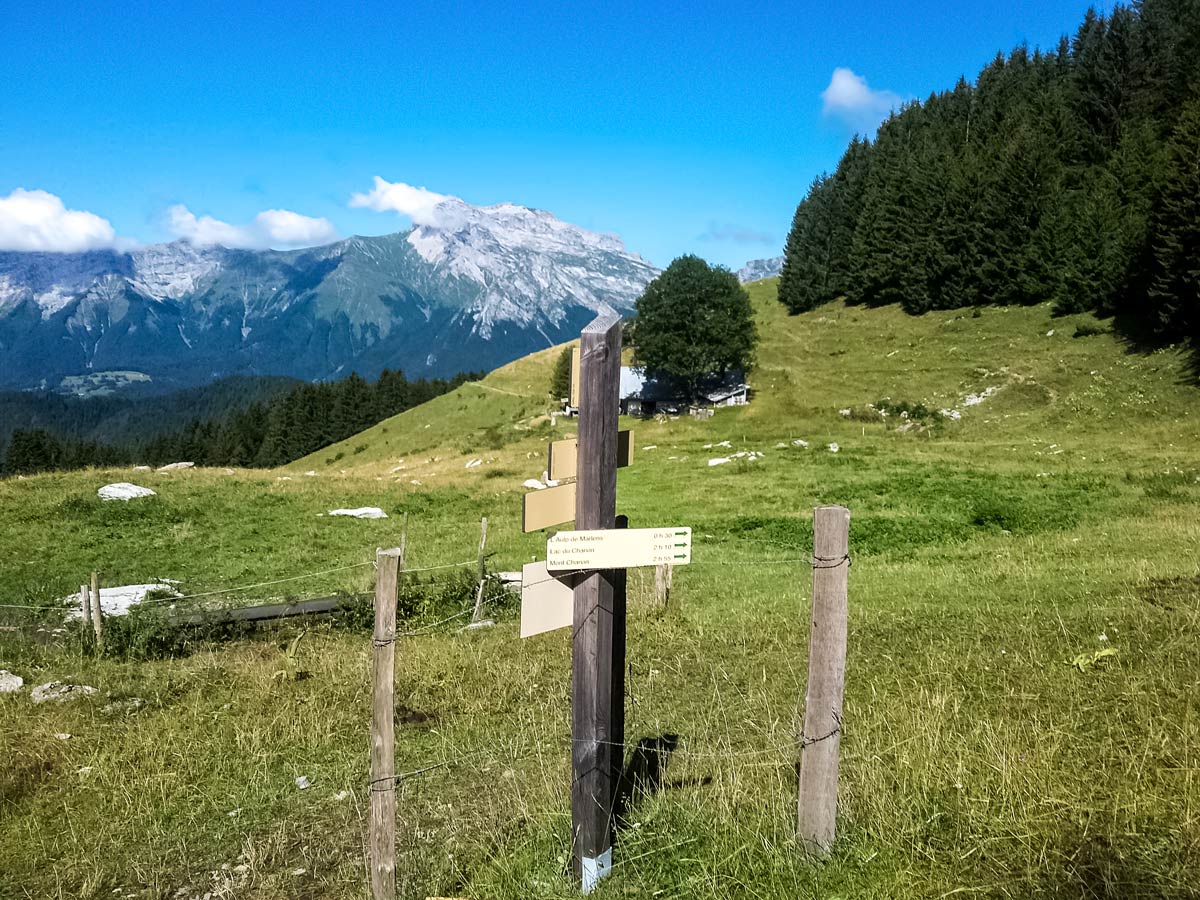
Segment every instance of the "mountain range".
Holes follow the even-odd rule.
[[[779,276],[781,271],[784,259],[783,255],[771,258],[749,260],[736,274],[739,281],[744,284],[766,278]]]
[[[510,204],[477,207],[448,196],[420,224],[399,233],[373,237],[356,236],[321,247],[287,251],[236,250],[177,241],[130,250],[77,253],[0,252],[0,389],[53,389],[87,384],[151,383],[159,391],[202,384],[233,375],[283,375],[309,380],[335,379],[356,371],[371,379],[385,368],[402,369],[411,377],[447,377],[462,371],[487,370],[572,337],[598,313],[629,310],[658,269],[626,249],[618,237],[578,228],[547,212]]]

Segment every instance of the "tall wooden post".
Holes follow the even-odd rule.
[[[476,600],[472,616],[472,623],[477,623],[481,621],[484,590],[486,578],[486,557],[485,553],[488,521],[486,516],[481,518],[481,537],[478,555],[478,583]]]
[[[86,646],[89,638],[89,634],[92,630],[91,621],[91,603],[88,583],[83,583],[80,590],[81,624],[83,641]]]
[[[91,576],[90,598],[92,614],[92,622],[94,629],[97,650],[102,651],[104,647],[103,630],[103,616],[101,604],[99,579],[98,572],[92,571]]]
[[[623,734],[613,734],[614,571],[594,571],[581,576],[574,589],[572,671],[572,786],[573,870],[586,894],[612,869],[613,752],[623,741]],[[581,331],[579,415],[575,525],[578,530],[612,529],[615,517],[621,326],[619,315],[600,316]]]
[[[798,793],[798,838],[809,853],[819,856],[827,855],[835,839],[840,742],[847,643],[849,546],[848,541],[850,511],[840,506],[825,506],[814,509],[813,587],[808,679],[803,730],[799,740],[800,758]]]
[[[394,681],[397,589],[405,551],[402,543],[401,549],[377,550],[377,580],[374,604],[375,620],[373,637],[370,808],[369,835],[370,877],[373,900],[394,900],[396,889],[395,854],[396,841],[395,832]]]

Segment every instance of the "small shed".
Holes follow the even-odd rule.
[[[688,390],[679,380],[664,373],[648,373],[632,367],[622,367],[620,379],[620,396],[621,412],[630,416],[650,417],[660,414],[677,415],[695,407],[704,408],[743,405],[749,401],[749,387],[740,371],[731,372],[722,377],[715,374],[703,380],[697,390],[698,399],[694,402]]]

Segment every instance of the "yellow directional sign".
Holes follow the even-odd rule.
[[[528,533],[574,520],[575,515],[576,497],[576,482],[571,482],[524,495],[523,522],[523,532]]]
[[[578,450],[577,439],[572,438],[553,442],[549,446],[548,473],[549,480],[557,481],[577,477],[577,456]],[[631,430],[620,430],[618,434],[618,468],[631,465],[634,449],[634,438]]]
[[[682,565],[690,562],[692,528],[683,526],[665,528],[562,531],[550,538],[547,544],[547,569],[551,572],[569,570],[612,569],[665,564]]]

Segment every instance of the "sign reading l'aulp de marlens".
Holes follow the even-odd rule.
[[[548,540],[546,566],[549,572],[581,570],[627,568],[665,564],[682,565],[690,562],[692,536],[690,527],[591,530],[559,532]]]

